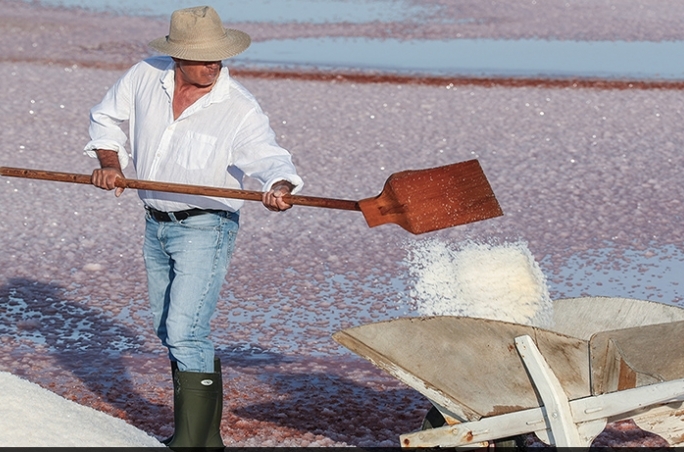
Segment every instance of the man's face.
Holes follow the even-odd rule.
[[[201,87],[207,87],[213,85],[218,77],[222,66],[220,61],[209,62],[175,59],[176,63],[176,67],[179,71],[181,76],[186,83],[192,84]]]

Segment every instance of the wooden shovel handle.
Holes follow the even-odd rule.
[[[116,187],[187,194],[256,201],[261,201],[263,193],[258,191],[180,184],[122,178],[116,180]],[[91,176],[86,174],[78,174],[6,167],[0,167],[0,175],[24,178],[84,184],[91,184]],[[357,201],[294,195],[287,195],[282,198],[289,204],[345,210],[361,211]]]

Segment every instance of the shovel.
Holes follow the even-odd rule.
[[[389,176],[382,191],[378,196],[357,201],[294,195],[287,195],[282,198],[289,204],[346,210],[361,211],[370,227],[392,222],[414,234],[420,234],[504,215],[478,161],[472,160],[435,168],[403,171]],[[256,201],[261,201],[263,192],[215,187],[189,185],[131,179],[117,179],[117,187]],[[87,184],[92,184],[90,175],[46,171],[5,167],[0,167],[0,175],[25,178]]]

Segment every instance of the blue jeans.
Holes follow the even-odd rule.
[[[181,221],[158,222],[146,212],[146,227],[143,254],[147,272],[149,297],[155,330],[163,345],[167,347],[170,359],[177,362],[179,371],[214,372],[214,346],[210,339],[210,321],[215,311],[220,291],[225,278],[234,247],[239,224],[239,214],[228,212],[204,214],[190,217]]]

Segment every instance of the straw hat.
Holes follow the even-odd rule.
[[[232,57],[244,51],[251,44],[251,39],[248,34],[238,30],[224,28],[217,12],[211,6],[200,6],[185,9],[181,9],[173,12],[171,18],[169,35],[154,40],[149,43],[151,47],[160,52],[181,59],[195,61],[218,61]]]

